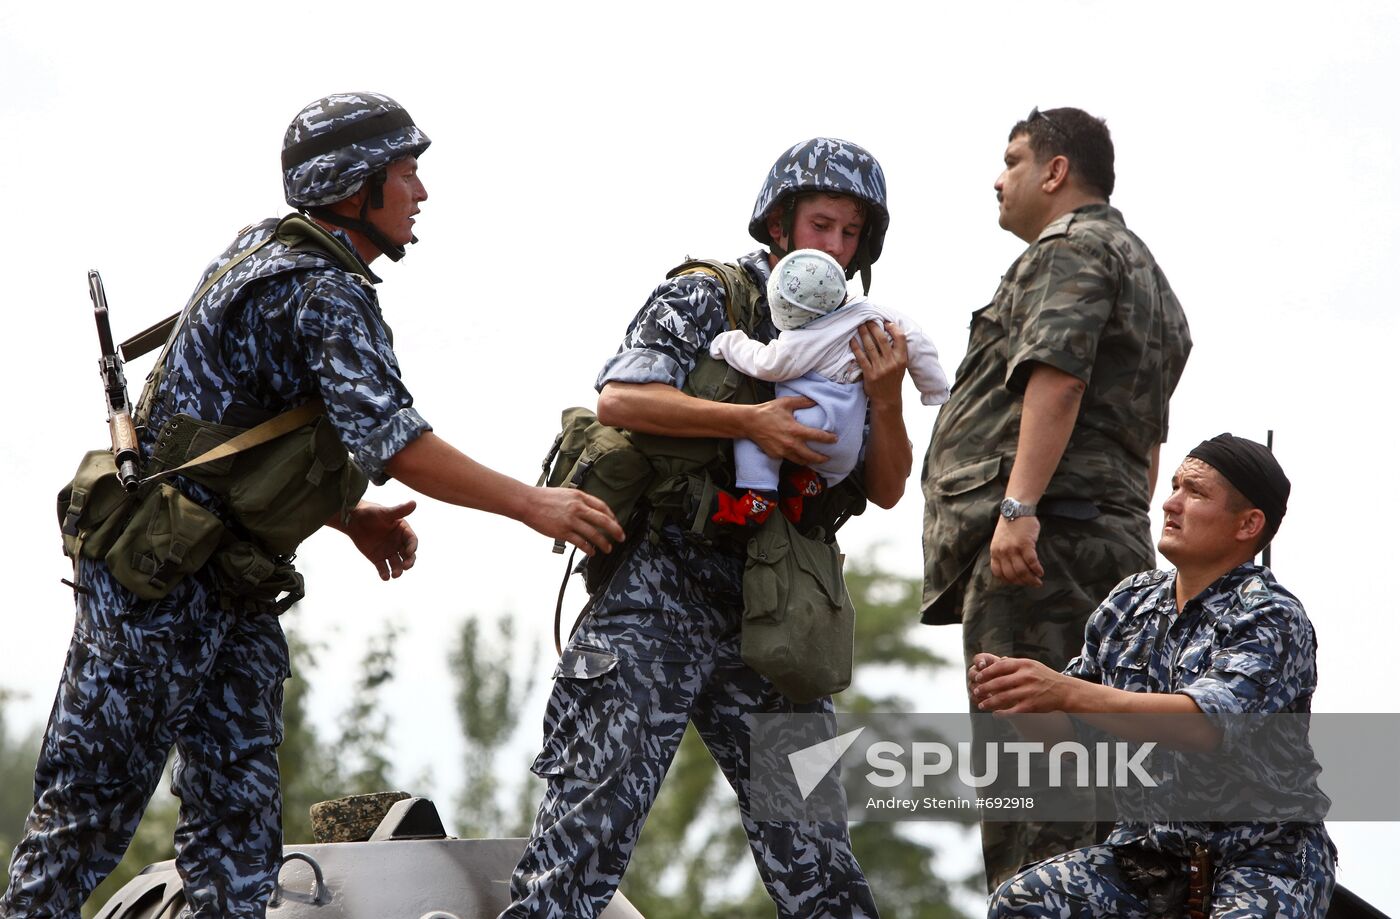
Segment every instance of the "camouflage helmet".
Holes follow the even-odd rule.
[[[286,202],[299,209],[329,205],[354,195],[367,180],[395,161],[408,156],[418,156],[429,147],[430,140],[413,122],[406,110],[391,98],[377,93],[342,93],[318,99],[301,110],[288,127],[284,137],[282,153],[283,180]]]
[[[767,228],[768,215],[803,192],[820,192],[852,196],[863,202],[868,210],[860,248],[847,269],[848,278],[860,269],[868,288],[868,269],[881,253],[889,221],[884,173],[879,163],[867,150],[857,144],[834,138],[818,137],[795,145],[775,162],[759,192],[749,226],[750,235],[765,245],[777,247]]]

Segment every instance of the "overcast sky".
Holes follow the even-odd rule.
[[[1172,407],[1167,470],[1197,441],[1225,430],[1262,440],[1270,427],[1295,491],[1273,558],[1279,578],[1306,603],[1321,643],[1318,712],[1395,711],[1396,602],[1381,576],[1394,558],[1395,413],[1388,388],[1399,329],[1394,313],[1400,17],[1392,4],[1001,3],[984,7],[901,3],[497,4],[472,12],[380,4],[29,4],[0,1],[0,222],[10,346],[0,376],[13,410],[0,446],[0,477],[12,508],[0,548],[6,591],[0,618],[0,685],[29,695],[12,713],[22,726],[45,717],[72,626],[52,499],[83,453],[106,439],[85,270],[101,269],[119,338],[180,308],[206,263],[247,223],[284,212],[277,161],[283,129],[302,104],[330,92],[372,89],[399,99],[434,141],[420,168],[430,195],[415,229],[422,241],[401,264],[379,263],[381,301],[416,405],[442,435],[491,466],[532,481],[565,406],[592,403],[592,380],[651,288],[686,255],[731,258],[753,247],[744,230],[763,174],[780,151],[818,133],[856,140],[878,155],[888,176],[892,225],[871,293],[921,322],[952,373],[963,355],[969,312],[985,304],[1023,244],[997,227],[993,186],[1009,127],[1035,106],[1077,105],[1107,119],[1117,145],[1116,205],[1153,250],[1187,311],[1196,345]],[[315,707],[330,718],[366,639],[391,615],[407,626],[401,672],[390,693],[402,777],[432,768],[441,795],[454,793],[460,773],[443,652],[466,612],[509,616],[546,642],[560,562],[546,538],[482,514],[423,505],[413,519],[423,541],[419,567],[385,586],[336,533],[315,537],[300,555],[311,593],[291,622],[306,634],[329,639]],[[1391,862],[1396,825],[1335,824],[1345,884],[1400,915]],[[842,535],[848,552],[880,547],[884,563],[904,575],[921,572],[918,483],[898,508],[854,520]],[[908,388],[906,422],[921,456],[935,417]],[[962,710],[954,680],[929,690],[928,711]],[[957,656],[956,632],[928,629],[927,640]],[[389,503],[407,494],[393,484],[370,496]],[[532,729],[542,711],[542,696],[525,713]],[[128,368],[135,391],[149,366]]]

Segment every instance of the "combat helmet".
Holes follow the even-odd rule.
[[[759,192],[749,226],[750,235],[780,256],[784,254],[767,231],[767,217],[776,208],[782,208],[783,231],[790,236],[796,197],[805,192],[822,192],[852,196],[867,205],[867,216],[857,253],[845,271],[848,279],[860,271],[865,289],[869,290],[871,266],[880,256],[889,222],[885,178],[879,162],[862,146],[836,138],[818,137],[795,145],[775,162]]]
[[[404,248],[387,240],[367,219],[369,209],[382,208],[385,170],[392,162],[410,156],[419,156],[430,146],[430,140],[414,123],[407,111],[390,97],[375,93],[342,93],[321,98],[305,106],[292,121],[285,132],[281,157],[285,198],[292,207],[313,213],[320,220],[363,233],[394,262],[403,256]],[[370,190],[357,220],[328,212],[324,207],[355,195],[367,183]]]

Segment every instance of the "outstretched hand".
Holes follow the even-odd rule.
[[[522,520],[526,525],[543,534],[572,544],[590,556],[596,551],[610,552],[614,543],[623,542],[626,534],[605,502],[574,488],[541,487],[533,489],[531,500]]]
[[[360,502],[350,513],[346,522],[340,527],[351,539],[359,551],[372,563],[382,580],[396,579],[415,564],[418,540],[415,532],[405,519],[416,507],[416,501],[409,501],[390,507],[366,501]]]

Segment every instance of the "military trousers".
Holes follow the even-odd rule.
[[[1040,588],[1019,587],[998,579],[992,574],[990,544],[982,547],[964,581],[962,600],[963,638],[966,667],[979,652],[1033,659],[1059,671],[1082,649],[1088,617],[1124,577],[1153,567],[1155,560],[1148,543],[1127,536],[1131,522],[1106,514],[1090,522],[1048,517],[1041,519],[1042,530],[1035,549],[1045,572]],[[1039,823],[983,820],[981,825],[984,860],[989,892],[1024,866],[1050,856],[1101,841],[1108,828],[1097,823],[1093,794],[1084,794],[1084,819],[1076,822]],[[984,717],[974,719],[973,750],[980,754],[988,743],[1004,743],[1021,739],[1008,724]],[[1042,773],[1033,777],[1033,781],[1048,781]]]
[[[532,769],[548,783],[528,845],[511,881],[512,904],[501,917],[549,919],[587,919],[601,914],[619,884],[645,819],[689,723],[693,724],[736,794],[741,818],[760,876],[781,918],[877,917],[867,881],[852,852],[846,822],[756,821],[750,815],[749,764],[750,714],[833,711],[829,697],[802,706],[789,701],[738,658],[738,608],[723,608],[699,615],[653,609],[595,612],[574,635],[561,658],[544,722],[544,746]]]
[[[276,749],[282,738],[281,704],[289,657],[285,639],[275,615],[240,615],[219,608],[204,571],[184,579],[166,599],[143,602],[114,581],[102,563],[82,562],[75,629],[35,771],[35,802],[11,862],[9,887],[0,903],[0,917],[78,919],[83,901],[120,861],[164,770],[171,746],[178,750],[171,786],[181,803],[174,842],[188,907],[199,919],[263,919],[281,859],[280,796]]]
[[[1264,916],[1285,919],[1323,919],[1334,888],[1335,858],[1328,843],[1309,836],[1289,846],[1261,845],[1216,866],[1208,914],[1213,919],[1256,919]],[[1009,919],[1013,917],[1071,919],[1111,916],[1121,919],[1150,919],[1161,914],[1148,907],[1145,896],[1120,870],[1110,845],[1097,845],[1065,853],[1032,866],[1004,883],[990,900],[989,919]]]

